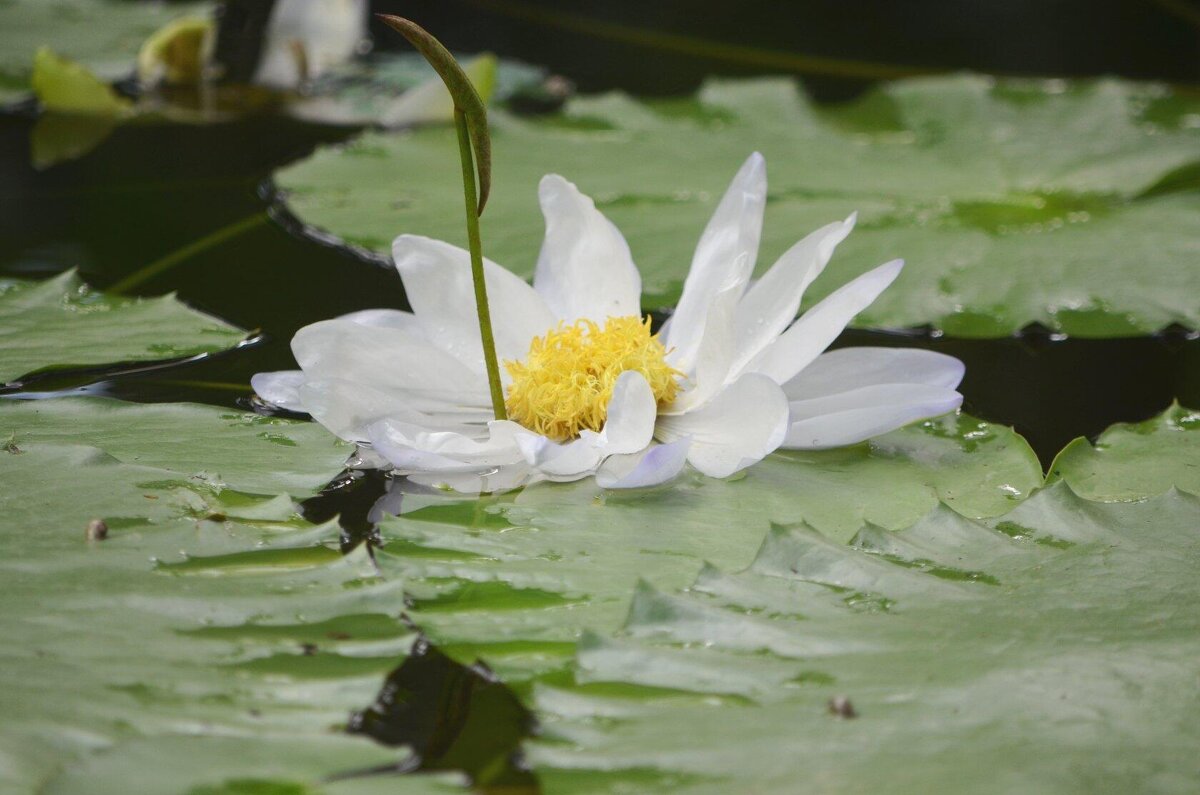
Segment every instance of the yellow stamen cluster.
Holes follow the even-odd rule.
[[[553,440],[564,441],[575,438],[583,429],[602,430],[607,417],[607,409],[617,378],[626,371],[637,371],[645,377],[659,406],[671,402],[677,393],[679,372],[668,365],[665,358],[667,352],[657,335],[651,334],[650,318],[626,317],[609,317],[603,327],[589,320],[580,320],[571,325],[562,324],[542,337],[533,339],[528,357],[522,362],[505,361],[504,366],[513,379],[506,396],[506,408],[510,419]]]

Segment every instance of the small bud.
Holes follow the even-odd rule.
[[[858,716],[851,702],[847,697],[838,695],[830,699],[828,703],[828,709],[829,713],[843,719],[852,719]]]
[[[90,520],[86,527],[85,536],[88,542],[104,541],[108,536],[108,525],[101,519],[98,518]]]

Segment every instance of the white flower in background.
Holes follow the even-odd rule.
[[[264,38],[262,54],[253,80],[256,84],[280,90],[294,89],[305,82],[316,78],[332,68],[348,62],[359,50],[367,35],[368,0],[275,0]]]
[[[301,371],[258,374],[252,384],[262,399],[284,408],[307,412],[336,435],[369,448],[381,464],[422,483],[469,492],[504,490],[540,480],[570,481],[593,475],[606,488],[646,487],[671,479],[688,463],[706,475],[725,478],[780,448],[813,449],[847,445],[959,407],[963,365],[955,358],[923,350],[876,348],[825,349],[900,273],[902,261],[889,262],[852,280],[796,319],[803,294],[854,226],[854,217],[827,225],[795,244],[757,282],[752,280],[767,193],[764,158],[754,153],[738,172],[699,241],[677,310],[656,337],[640,315],[641,278],[622,235],[573,184],[554,174],[544,177],[538,190],[547,228],[532,286],[491,261],[484,266],[510,420],[493,421],[467,252],[443,242],[407,234],[396,239],[392,251],[413,311],[369,310],[311,325],[297,332],[292,347]]]
[[[351,60],[367,44],[368,0],[275,0],[264,28],[258,62],[251,82],[275,90],[290,91]],[[213,79],[220,71],[213,68],[212,60],[217,44],[217,23],[210,15],[184,17],[170,22],[147,39],[138,54],[137,75],[143,86],[193,84]]]

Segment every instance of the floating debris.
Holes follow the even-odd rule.
[[[838,695],[830,699],[827,706],[829,713],[843,719],[851,719],[859,717],[851,701],[845,696]]]
[[[109,530],[108,526],[104,520],[97,518],[89,521],[86,527],[85,534],[86,540],[90,542],[95,542],[102,541],[107,539]]]

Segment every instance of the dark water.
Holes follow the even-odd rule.
[[[316,145],[344,140],[357,131],[305,124],[264,113],[206,127],[161,123],[122,126],[86,157],[39,171],[29,163],[30,137],[39,117],[29,106],[0,112],[0,274],[40,279],[74,267],[97,288],[118,287],[150,265],[201,241],[192,254],[129,288],[129,294],[155,295],[174,290],[185,302],[260,334],[236,351],[156,366],[112,367],[31,377],[8,394],[25,398],[84,393],[150,402],[182,400],[245,406],[253,372],[294,367],[287,343],[298,327],[367,306],[406,306],[399,279],[390,270],[304,235],[274,205],[267,181],[274,168],[303,156]],[[589,90],[616,88],[655,95],[689,91],[706,75],[793,71],[819,99],[852,97],[879,77],[963,68],[1012,74],[1093,75],[1111,73],[1183,83],[1200,82],[1200,7],[1189,0],[1084,3],[1080,0],[984,0],[974,3],[922,0],[902,4],[848,0],[789,3],[746,0],[734,12],[728,3],[611,0],[564,12],[561,3],[508,0],[377,1],[374,9],[415,16],[457,50],[487,49],[549,67]],[[1000,341],[951,339],[924,332],[847,331],[836,345],[920,346],[957,356],[966,363],[965,409],[979,417],[1017,427],[1045,463],[1074,436],[1094,436],[1114,422],[1144,420],[1176,400],[1200,406],[1200,339],[1182,329],[1144,338],[1108,340],[1057,339],[1036,328]],[[417,756],[391,769],[350,773],[385,775],[412,769],[503,770],[495,785],[510,793],[536,791],[536,783],[514,763],[513,754],[533,722],[516,698],[482,666],[462,666],[423,642],[386,681],[376,702],[355,716],[350,728],[383,743],[413,746]],[[371,512],[385,487],[378,477],[345,473],[303,508],[315,522],[341,514],[344,548],[378,542]],[[269,2],[250,9],[261,18]]]

